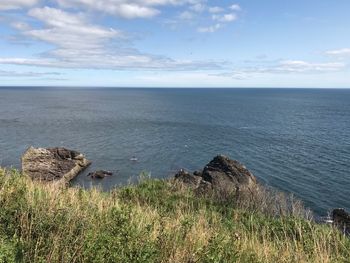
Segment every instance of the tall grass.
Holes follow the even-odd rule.
[[[314,223],[298,213],[290,212],[298,209],[285,208],[282,202],[278,204],[268,204],[266,196],[275,196],[261,190],[255,198],[245,201],[244,197],[219,199],[208,196],[199,196],[182,186],[170,181],[148,179],[142,180],[137,186],[128,186],[105,193],[97,189],[87,190],[75,188],[60,188],[56,186],[34,183],[16,171],[0,170],[0,262],[163,262],[190,263],[199,262],[350,262],[350,240],[331,227]],[[271,198],[272,202],[280,202],[281,198]]]

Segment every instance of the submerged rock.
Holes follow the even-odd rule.
[[[100,171],[91,172],[87,175],[90,176],[91,178],[98,179],[102,179],[108,176],[112,176],[113,174],[113,173],[109,171],[99,170]]]
[[[84,155],[76,151],[58,147],[54,148],[38,148],[30,147],[23,155],[21,159],[22,163],[22,172],[29,177],[34,180],[48,182],[59,182],[64,184],[68,183],[82,171],[92,163],[84,157]]]
[[[339,209],[334,209],[332,213],[333,224],[337,227],[345,234],[350,234],[350,214],[345,211],[345,209],[337,208]]]
[[[237,161],[229,159],[228,157],[222,155],[218,155],[211,161],[205,166],[202,172],[197,171],[192,174],[181,170],[175,176],[175,180],[179,181],[199,192],[203,193],[212,190],[216,192],[228,194],[234,192],[245,190],[250,190],[258,184],[255,177],[247,168]]]

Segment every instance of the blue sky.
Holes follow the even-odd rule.
[[[268,0],[213,1],[208,0],[43,0],[0,0],[0,85],[106,86],[127,87],[305,87],[350,88],[350,0],[296,0],[292,1]]]

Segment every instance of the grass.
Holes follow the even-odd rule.
[[[104,192],[97,189],[87,190],[75,188],[63,188],[35,183],[15,170],[7,171],[0,168],[0,262],[162,262],[186,263],[203,262],[350,262],[350,240],[331,227],[324,225],[318,225],[307,219],[297,202],[291,201],[266,191],[260,191],[253,199],[229,197],[220,199],[209,196],[197,196],[190,190],[169,181],[149,179],[143,179],[137,186],[128,186],[108,192]]]

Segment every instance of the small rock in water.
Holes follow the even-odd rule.
[[[108,176],[112,176],[113,174],[113,173],[109,171],[99,170],[100,171],[91,172],[87,175],[90,176],[91,178],[98,179],[102,179]]]

